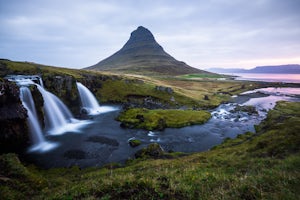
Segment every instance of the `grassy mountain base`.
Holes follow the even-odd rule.
[[[275,109],[269,112],[267,119],[257,127],[257,133],[249,133],[241,135],[234,139],[228,139],[222,144],[207,152],[197,153],[187,156],[174,159],[164,159],[136,160],[124,167],[116,168],[112,165],[100,169],[96,168],[80,169],[76,167],[68,168],[44,170],[38,169],[33,166],[27,166],[21,163],[15,154],[4,154],[0,156],[0,199],[57,199],[213,199],[299,199],[300,191],[300,136],[300,103],[279,102]]]

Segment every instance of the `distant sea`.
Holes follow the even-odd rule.
[[[275,82],[294,83],[300,83],[300,74],[279,74],[261,73],[227,73],[225,74],[230,75],[239,76],[235,79],[238,80],[246,80],[271,82]]]

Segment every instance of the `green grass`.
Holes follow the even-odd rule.
[[[217,74],[208,74],[202,73],[204,74],[188,74],[179,76],[179,78],[195,79],[203,79],[208,78],[213,79],[222,78],[226,78],[226,76]]]
[[[148,129],[146,130],[162,129],[170,127],[175,128],[198,124],[202,124],[209,120],[211,116],[209,112],[205,111],[183,110],[163,110],[159,109],[155,110],[150,110],[142,108],[133,108],[135,109],[130,109],[123,112],[120,115],[117,119],[123,123],[126,127],[139,128]]]
[[[136,160],[123,167],[111,168],[107,167],[80,169],[76,167],[70,168],[58,168],[46,170],[42,170],[35,167],[22,164],[15,154],[5,154],[0,156],[0,199],[25,199],[29,197],[33,199],[206,199],[210,200],[223,199],[299,199],[300,191],[300,143],[299,138],[300,128],[300,103],[280,102],[268,115],[267,119],[257,127],[257,133],[248,133],[240,136],[236,139],[228,139],[222,144],[209,151],[171,159],[158,159]]]

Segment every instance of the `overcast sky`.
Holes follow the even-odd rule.
[[[191,0],[187,1],[181,0],[91,0],[0,0],[0,57],[20,61],[30,61],[50,65],[74,68],[80,68],[90,66],[109,56],[121,48],[129,38],[131,32],[141,25],[149,29],[153,34],[159,44],[172,56],[194,67],[200,68],[223,67],[229,68],[234,67],[252,68],[261,65],[290,64],[300,64],[300,0]]]

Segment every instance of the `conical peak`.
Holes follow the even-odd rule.
[[[153,40],[155,41],[153,34],[146,28],[142,27],[144,26],[139,26],[136,30],[131,33],[131,35],[130,39],[137,40],[145,40],[145,39],[149,40]]]
[[[152,33],[147,29],[141,26],[140,25],[137,29],[132,32],[130,37],[126,44],[123,46],[122,50],[125,50],[143,46],[147,45],[148,47],[150,46],[158,48],[161,48],[159,44],[156,42],[154,37]]]

